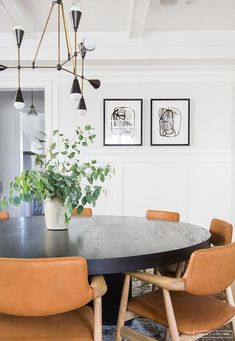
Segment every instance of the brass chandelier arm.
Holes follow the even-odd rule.
[[[46,23],[43,30],[38,46],[36,52],[32,63],[33,67],[34,67],[36,60],[36,59],[38,55],[39,50],[43,39],[48,25],[52,12],[53,8],[54,8],[55,2],[52,2],[51,8],[49,14],[47,18]]]
[[[72,60],[73,62],[74,60],[75,55],[74,54],[66,60],[61,64],[61,68],[62,67],[67,63]]]
[[[60,61],[61,63],[60,58],[61,60],[60,55],[60,43],[61,45],[60,35],[61,31],[60,30],[60,6],[62,5],[58,4],[57,15],[57,42],[58,47],[57,58],[57,66],[60,66]]]
[[[75,51],[74,54],[74,76],[76,76],[77,70],[77,31],[75,31],[74,34],[74,46],[75,44],[74,51]]]
[[[20,63],[20,48],[18,45],[17,52],[17,56],[18,64],[17,68],[18,72],[18,88],[20,88],[20,72],[21,68]]]
[[[68,55],[68,60],[70,60],[71,56],[71,52],[72,50],[70,44],[69,37],[68,33],[66,20],[64,10],[64,6],[62,2],[61,4],[61,8],[63,23],[65,35],[67,49]]]
[[[84,89],[84,59],[82,56],[82,71],[81,80],[82,78],[81,91],[82,95],[83,95]]]

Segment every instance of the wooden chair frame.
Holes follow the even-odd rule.
[[[156,339],[135,331],[128,327],[124,325],[126,321],[138,317],[138,316],[127,310],[127,309],[130,281],[132,277],[145,282],[154,286],[157,286],[163,289],[163,293],[166,312],[168,322],[169,332],[166,328],[166,340],[168,340],[170,335],[172,341],[192,341],[200,339],[203,336],[197,335],[191,335],[179,334],[176,321],[173,307],[170,295],[170,291],[185,291],[185,281],[181,278],[174,278],[166,277],[159,275],[153,275],[148,273],[138,272],[131,272],[126,274],[123,289],[119,312],[115,341],[121,341],[123,337],[130,341],[156,341]],[[233,320],[226,322],[226,324],[232,321]]]
[[[93,289],[94,296],[93,297],[93,301],[94,321],[94,341],[102,341],[102,296],[106,293],[107,289],[106,283],[103,276],[99,275],[101,276],[93,276],[92,278],[90,287]]]

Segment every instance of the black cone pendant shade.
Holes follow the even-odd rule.
[[[17,110],[21,110],[23,109],[25,105],[21,89],[19,87],[16,92],[15,101],[14,100],[14,105]]]
[[[77,111],[81,116],[86,114],[87,110],[85,102],[84,97],[82,96],[79,102],[79,104],[77,110]]]
[[[73,81],[70,94],[70,98],[75,101],[79,100],[81,97],[81,91],[78,79],[77,78],[76,76]]]
[[[96,79],[91,79],[87,81],[92,85],[92,86],[94,89],[98,89],[99,88],[101,84],[100,80]]]
[[[31,94],[32,98],[32,103],[28,112],[27,115],[32,116],[38,116],[38,114],[34,106],[33,99],[33,90]]]
[[[74,6],[69,10],[70,16],[74,31],[77,31],[80,21],[81,17],[81,11],[79,7],[75,5],[76,6]]]
[[[7,66],[0,64],[0,71],[3,71],[7,69]]]
[[[17,46],[20,47],[23,39],[24,34],[24,30],[20,25],[19,27],[18,25],[14,27],[14,33],[16,41]]]

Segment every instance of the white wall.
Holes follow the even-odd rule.
[[[222,68],[218,69],[202,68],[172,68],[170,72],[165,68],[156,68],[149,72],[148,68],[136,69],[131,67],[127,70],[123,69],[109,71],[93,70],[92,74],[101,76],[103,86],[97,91],[87,89],[86,98],[89,111],[87,117],[79,117],[75,110],[75,106],[70,100],[68,96],[70,85],[67,80],[56,81],[55,94],[58,99],[58,112],[54,113],[54,125],[58,127],[71,137],[76,126],[89,123],[97,129],[97,139],[95,145],[84,152],[86,158],[95,158],[103,162],[108,162],[114,164],[116,168],[116,174],[107,186],[107,196],[102,198],[94,210],[98,214],[118,214],[144,216],[146,209],[176,210],[181,213],[182,220],[208,227],[212,217],[227,219],[235,224],[235,196],[234,192],[235,176],[235,161],[234,156],[235,137],[232,130],[235,124],[233,93],[234,94],[235,73]],[[178,98],[191,98],[191,143],[189,147],[168,147],[150,146],[150,98]],[[103,98],[143,98],[144,102],[143,117],[143,147],[104,147],[102,138],[103,132]]]
[[[0,92],[0,181],[3,181],[3,193],[8,194],[9,185],[6,181],[13,179],[16,174],[19,174],[21,165],[20,152],[20,118],[18,112],[14,109],[13,105],[14,99],[14,92]],[[20,208],[11,207],[9,211],[11,215],[20,215]]]

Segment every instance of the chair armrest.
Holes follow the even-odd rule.
[[[184,291],[185,289],[185,280],[182,278],[177,278],[167,277],[159,275],[155,275],[147,273],[139,272],[129,272],[125,274],[134,277],[140,280],[165,289],[175,291]]]
[[[103,296],[106,292],[107,290],[107,286],[103,276],[101,275],[97,276],[94,276],[92,277],[90,286],[93,290],[93,299]]]

